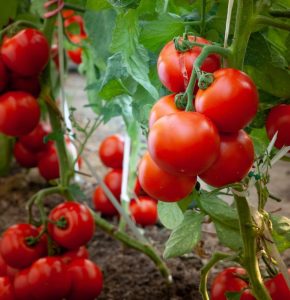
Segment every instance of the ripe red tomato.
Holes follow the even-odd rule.
[[[39,158],[38,167],[39,172],[43,178],[47,180],[47,181],[52,180],[59,178],[59,163],[58,159],[57,152],[54,146],[50,147],[49,148],[49,149],[43,152],[40,152],[40,155],[37,157]]]
[[[227,300],[226,296],[226,292],[238,292],[245,288],[247,288],[248,285],[249,284],[238,276],[246,276],[246,272],[243,268],[231,267],[224,270],[217,275],[214,280],[211,287],[211,300]]]
[[[66,31],[69,36],[76,35],[86,35],[86,33],[84,27],[84,22],[82,16],[78,15],[73,15],[66,17],[64,21],[64,25],[66,29]],[[74,27],[79,27],[77,32],[73,31]]]
[[[91,300],[97,298],[101,292],[103,287],[103,278],[102,273],[97,265],[91,261],[86,259],[76,259],[68,266],[67,271],[68,274],[71,279],[72,285],[69,296],[66,298],[69,300]]]
[[[24,92],[16,91],[11,92],[4,93],[0,98],[0,131],[6,135],[15,136],[20,136],[25,135],[32,131],[37,125],[39,121],[40,117],[40,109],[38,104],[35,98],[29,94]]]
[[[111,135],[113,136],[109,136],[103,140],[100,146],[99,151],[99,155],[101,160],[105,166],[118,169],[118,168],[122,168],[123,157],[124,149],[124,143],[121,137],[117,135]]]
[[[159,167],[168,172],[174,174],[182,174],[190,176],[194,176],[207,170],[216,160],[219,154],[220,140],[218,132],[215,126],[210,119],[199,113],[195,112],[179,112],[162,117],[154,124],[150,131],[148,139],[148,149],[151,156],[154,161]]]
[[[67,50],[67,53],[70,58],[74,63],[79,64],[82,62],[82,48],[80,47],[75,47],[75,48],[71,50]],[[71,35],[70,38],[71,41],[76,44],[80,44],[83,42],[81,41],[87,38],[87,36],[85,35]]]
[[[107,186],[113,194],[117,199],[120,199],[121,194],[122,178],[122,169],[114,169],[110,171],[109,171],[104,178],[104,181]]]
[[[32,294],[34,299],[49,300],[58,300],[67,299],[67,296],[71,287],[71,281],[66,271],[66,266],[59,257],[46,257],[38,260],[31,266],[28,275],[28,280]]]
[[[32,168],[37,166],[38,164],[38,160],[36,154],[26,149],[19,141],[15,143],[13,152],[16,160],[19,164],[20,165],[26,168]]]
[[[86,247],[85,246],[81,246],[81,247],[75,250],[68,251],[61,256],[62,261],[66,264],[68,264],[72,262],[72,261],[80,258],[87,259],[89,258],[89,253]]]
[[[147,196],[148,197],[144,196],[143,197],[139,197],[136,201],[135,199],[131,200],[130,205],[130,212],[132,217],[135,221],[138,224],[142,226],[147,226],[156,224],[158,218],[157,207],[155,200]]]
[[[15,300],[14,292],[13,290],[13,286],[9,278],[7,276],[5,277],[0,277],[0,299],[3,300]]]
[[[70,17],[74,15],[75,13],[75,11],[74,10],[70,10],[66,9],[67,10],[62,10],[61,15],[62,13],[62,17],[65,19]]]
[[[164,116],[167,115],[178,112],[182,111],[178,109],[175,104],[175,95],[177,94],[172,94],[163,97],[156,102],[153,106],[150,112],[149,119],[149,129],[152,128],[153,124],[159,119]]]
[[[208,169],[203,173],[198,176],[208,184],[217,187],[221,187],[228,184],[241,181],[248,173],[253,164],[255,155],[253,143],[250,137],[246,133],[245,131],[241,130],[236,133],[226,134],[221,134],[220,154],[216,162]]]
[[[254,297],[249,289],[246,289],[241,295],[240,300],[256,300],[256,298]]]
[[[235,132],[245,127],[253,119],[257,112],[258,106],[258,93],[255,85],[251,78],[240,70],[227,68],[228,69],[221,69],[215,72],[214,73],[214,82],[205,90],[199,90],[196,95],[195,102],[196,111],[205,115],[212,120],[221,132]]]
[[[6,276],[7,274],[7,265],[3,258],[1,254],[0,255],[0,277]]]
[[[25,76],[34,76],[40,74],[45,67],[48,62],[49,58],[50,49],[47,41],[44,35],[40,31],[31,28],[27,28],[22,30],[12,37],[4,39],[1,49],[2,60],[9,69],[14,72],[20,75]]]
[[[137,176],[135,183],[134,192],[136,196],[146,196],[146,193],[141,186],[140,182],[138,177]],[[154,200],[156,201],[155,198]]]
[[[275,143],[275,147],[280,148],[285,145],[286,146],[290,146],[290,105],[282,104],[271,109],[266,121],[266,129],[269,139],[272,139],[275,133],[278,131],[278,134],[277,139]]]
[[[37,76],[31,77],[23,77],[13,73],[10,78],[9,89],[11,91],[21,91],[26,92],[30,94],[36,98],[38,98],[40,94],[41,88],[40,84],[39,79]]]
[[[84,205],[79,203],[73,202],[66,202],[57,206],[49,213],[49,219],[55,223],[48,223],[48,231],[51,237],[60,245],[68,249],[76,249],[84,245],[90,241],[93,236],[95,228],[94,220],[88,208]]]
[[[191,193],[196,183],[196,176],[174,175],[167,172],[158,167],[147,152],[143,157],[140,162],[138,170],[138,177],[141,185],[145,192],[152,197],[159,200],[167,202],[175,202],[180,200],[185,197]]]
[[[1,58],[1,55],[0,58],[0,92],[3,92],[5,89],[7,85],[8,81],[8,76],[7,71],[3,62]]]
[[[36,152],[48,149],[50,143],[44,143],[44,139],[51,131],[51,129],[49,125],[44,123],[45,122],[39,122],[37,126],[28,134],[20,137],[19,142],[23,145],[29,150],[33,152]]]
[[[28,281],[28,275],[30,271],[30,268],[28,268],[21,270],[15,277],[13,283],[15,296],[17,300],[23,300],[34,299],[32,295],[32,291],[30,285]]]
[[[272,278],[265,281],[265,285],[269,292],[272,299],[273,300],[289,300],[290,298],[290,291],[284,278],[281,272],[279,274]]]
[[[117,215],[118,215],[118,212],[107,196],[105,194],[102,188],[100,186],[96,188],[96,189],[93,196],[93,203],[96,211],[99,211],[102,215],[110,217]]]
[[[176,51],[173,41],[169,41],[164,47],[161,51],[158,58],[157,67],[159,78],[162,83],[166,88],[175,93],[184,92],[189,82],[192,71],[193,64],[196,59],[199,55],[201,51],[201,47],[195,46],[190,50],[184,53]],[[211,54],[206,58],[201,67],[201,70],[208,72],[214,72],[220,68],[220,57],[215,54]],[[201,37],[189,36],[189,41],[195,41],[202,44],[211,44],[211,42]]]
[[[29,243],[28,238],[34,238],[38,236],[38,232],[37,228],[32,225],[28,224],[17,224],[10,227],[3,233],[2,240],[0,246],[0,252],[3,258],[8,265],[14,268],[19,268],[19,269],[27,267],[33,263],[36,260],[46,254],[46,245],[41,238],[36,244],[30,246]]]

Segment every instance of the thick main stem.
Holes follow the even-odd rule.
[[[259,300],[272,300],[268,292],[263,283],[263,280],[260,272],[259,267],[257,256],[257,246],[256,233],[254,225],[252,219],[249,205],[246,197],[239,195],[238,196],[239,192],[233,191],[239,219],[240,232],[243,242],[243,254],[242,259],[243,265],[247,272],[249,277],[253,293],[255,297]]]
[[[14,142],[13,138],[0,134],[0,176],[4,176],[8,174],[10,169],[10,166],[12,158],[12,150],[13,142]]]

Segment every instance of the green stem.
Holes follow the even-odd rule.
[[[206,265],[202,267],[201,272],[201,276],[200,280],[199,291],[203,298],[203,300],[210,300],[207,290],[207,282],[208,274],[212,267],[218,262],[225,259],[227,259],[232,256],[230,255],[225,253],[219,252],[217,252],[213,254],[211,258]]]
[[[23,20],[19,20],[9,25],[0,31],[0,36],[4,36],[2,35],[13,29],[21,26],[26,27],[39,29],[37,25],[34,23],[29,21]]]
[[[290,9],[270,9],[269,12],[271,16],[275,17],[290,18]]]
[[[272,300],[268,292],[263,283],[263,280],[259,268],[258,260],[256,255],[257,249],[257,239],[256,241],[257,234],[253,223],[249,205],[245,196],[240,195],[241,189],[237,191],[233,190],[236,206],[239,218],[240,233],[243,241],[243,255],[242,259],[243,265],[247,272],[249,277],[252,289],[253,295],[259,300]]]
[[[255,18],[255,23],[258,25],[263,25],[273,27],[284,30],[289,31],[290,31],[290,24],[276,19],[271,17],[263,16],[260,15]]]
[[[229,58],[229,65],[232,67],[237,68],[242,70],[247,47],[248,43],[254,24],[255,19],[253,13],[253,6],[254,8],[253,0],[238,0],[238,4],[237,8],[235,28],[233,42],[231,46],[232,54]]]
[[[164,278],[165,278],[168,284],[172,283],[172,278],[169,270],[164,262],[153,247],[149,244],[143,243],[132,238],[124,232],[119,230],[114,226],[108,222],[103,219],[98,215],[95,212],[91,211],[92,214],[98,227],[99,228],[114,238],[118,240],[128,247],[132,248],[141,252],[148,256],[155,264]]]
[[[0,134],[0,176],[4,176],[8,174],[10,170],[10,167],[12,159],[13,147],[14,139],[10,137]]]
[[[64,6],[65,9],[71,9],[75,11],[81,12],[82,13],[86,12],[86,9],[82,7],[69,3],[65,3]]]

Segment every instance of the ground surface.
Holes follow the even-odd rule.
[[[194,253],[181,258],[169,259],[167,263],[172,273],[174,282],[172,286],[168,287],[152,262],[146,256],[128,248],[124,248],[119,242],[112,239],[98,229],[89,248],[92,259],[103,269],[105,283],[103,291],[99,299],[106,300],[163,300],[168,299],[172,300],[191,299],[197,300],[201,299],[198,293],[199,271],[202,265],[209,258],[208,254],[216,250],[218,246],[212,229],[209,225],[203,235],[205,256],[201,258]],[[38,190],[46,185],[39,177],[35,169],[28,172],[15,166],[12,173],[7,178],[0,178],[0,233],[12,224],[26,221],[27,217],[24,203]],[[282,162],[276,165],[271,172],[272,180],[270,187],[271,193],[284,200],[280,203],[273,202],[269,204],[269,211],[282,209],[276,213],[290,217],[290,166]],[[95,114],[88,108],[82,108],[86,103],[86,97],[84,91],[84,80],[75,74],[71,74],[67,81],[66,92],[71,104],[78,108],[77,118],[83,121],[87,118],[93,118]],[[107,135],[123,131],[123,125],[120,119],[116,119],[105,126],[101,126],[89,142],[88,149],[85,154],[98,172],[103,175],[106,170],[99,162],[97,152],[100,141]],[[170,233],[159,225],[146,229],[145,234],[157,249],[162,253],[165,241]],[[94,179],[83,177],[82,182],[89,204],[91,201],[91,197],[95,184]],[[57,196],[46,200],[49,207],[61,200]],[[290,265],[290,254],[286,252],[284,256],[289,267]]]

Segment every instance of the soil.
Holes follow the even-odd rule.
[[[202,299],[198,293],[199,275],[199,270],[209,258],[209,254],[221,248],[218,243],[212,226],[207,226],[203,234],[204,247],[199,249],[203,256],[199,256],[194,252],[182,257],[171,259],[166,262],[172,274],[173,284],[168,286],[150,259],[144,255],[132,249],[127,248],[100,230],[97,230],[89,248],[91,259],[101,267],[104,275],[104,289],[98,299],[103,300],[181,300]],[[10,175],[4,178],[0,178],[0,233],[13,224],[27,221],[27,212],[25,208],[26,201],[36,192],[48,185],[39,176],[36,170],[27,171],[14,166]],[[290,217],[289,203],[290,199],[290,167],[282,162],[277,164],[271,173],[274,182],[270,185],[271,192],[282,199],[282,203],[271,202],[268,207],[268,211],[280,209],[277,213]],[[123,132],[124,127],[121,120],[117,118],[105,126],[101,126],[89,142],[87,150],[85,154],[101,176],[107,171],[100,163],[97,154],[97,150],[102,139],[110,134]],[[86,104],[83,79],[77,75],[72,74],[67,81],[67,94],[73,106],[77,107],[78,111],[77,117],[81,120],[94,117],[93,113],[82,106]],[[145,229],[145,235],[158,251],[162,254],[165,244],[170,232],[161,226],[157,225]],[[91,205],[91,195],[96,183],[92,178],[82,177],[80,182],[87,196],[87,203]],[[47,208],[52,207],[62,199],[54,195],[46,199]],[[290,253],[286,251],[284,257],[288,266],[290,266]],[[216,273],[219,269],[215,269],[210,278]],[[115,219],[110,222],[116,223]]]

